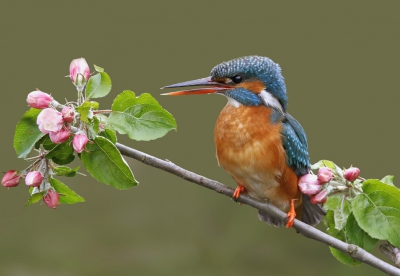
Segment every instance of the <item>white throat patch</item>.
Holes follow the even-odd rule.
[[[276,97],[274,96],[269,92],[265,90],[263,90],[259,95],[259,96],[265,105],[267,106],[276,108],[282,111],[283,110],[282,106]]]
[[[228,105],[230,105],[236,108],[237,108],[242,105],[241,103],[234,99],[230,97],[227,97],[228,101]]]
[[[221,95],[226,97],[228,100],[227,106],[228,105],[232,106],[236,108],[237,108],[242,105],[241,103],[234,99],[225,95],[226,94],[220,93],[216,93],[217,95]]]

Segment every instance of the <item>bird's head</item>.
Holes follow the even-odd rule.
[[[233,106],[245,105],[250,106],[267,105],[285,111],[287,106],[287,98],[285,82],[281,72],[280,66],[267,57],[253,56],[246,56],[221,63],[213,68],[209,77],[190,81],[183,82],[163,87],[164,88],[169,88],[193,86],[204,86],[206,87],[188,90],[184,90],[162,94],[172,96],[198,94],[207,94],[216,93],[225,95]]]

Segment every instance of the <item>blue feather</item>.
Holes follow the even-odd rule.
[[[232,89],[225,92],[225,95],[229,97],[234,99],[240,103],[244,105],[251,106],[258,106],[263,104],[262,100],[255,94],[243,88],[239,87],[239,88]]]
[[[306,135],[303,128],[297,120],[293,118],[290,114],[286,113],[282,122],[283,146],[286,152],[287,158],[287,164],[292,167],[297,175],[303,175],[308,173],[310,169],[310,161],[308,151],[308,147]]]

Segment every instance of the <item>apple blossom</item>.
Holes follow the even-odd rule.
[[[64,126],[60,131],[56,132],[50,132],[49,135],[51,141],[56,144],[60,144],[66,142],[69,138],[71,134],[70,128],[68,126]]]
[[[71,123],[74,119],[74,114],[75,116],[73,109],[71,107],[67,106],[66,106],[62,109],[61,113],[63,118],[65,122]]]
[[[18,185],[20,183],[21,177],[22,176],[18,175],[17,171],[13,170],[10,170],[6,172],[2,179],[2,182],[1,182],[4,187],[14,187]]]
[[[318,172],[318,179],[321,183],[322,184],[329,182],[334,176],[330,168],[326,167],[321,167]]]
[[[57,132],[61,130],[63,126],[64,122],[62,116],[62,114],[58,111],[52,108],[46,108],[41,111],[37,118],[37,123],[41,132],[47,134],[51,132]]]
[[[360,169],[356,167],[351,167],[345,171],[344,176],[347,180],[352,182],[356,180],[358,177],[360,173]]]
[[[42,174],[38,171],[31,171],[26,175],[25,180],[26,185],[30,186],[31,187],[39,187],[42,182],[43,178]]]
[[[327,190],[323,190],[318,193],[318,194],[311,196],[310,201],[313,204],[321,204],[326,202],[327,198]]]
[[[51,188],[47,191],[47,192],[45,196],[44,195],[43,200],[48,207],[55,209],[59,204],[59,194]]]
[[[32,91],[34,92],[29,93],[27,97],[27,102],[29,106],[35,108],[39,109],[48,108],[53,99],[49,94],[39,91]]]
[[[88,141],[88,139],[86,135],[84,134],[76,134],[74,137],[72,142],[75,152],[80,153],[84,150],[86,145]]]
[[[70,65],[70,77],[72,81],[75,85],[81,85],[87,82],[90,76],[90,69],[85,59],[83,58],[79,58],[73,60]],[[82,76],[84,79],[83,81],[81,78]]]
[[[317,193],[322,189],[321,184],[316,175],[311,174],[307,174],[300,177],[298,183],[299,188],[303,194],[305,194],[311,196]]]

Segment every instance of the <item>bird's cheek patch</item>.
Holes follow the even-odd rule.
[[[258,80],[253,81],[243,82],[237,85],[237,87],[242,87],[247,90],[257,94],[261,93],[266,87],[265,86],[263,82]]]

